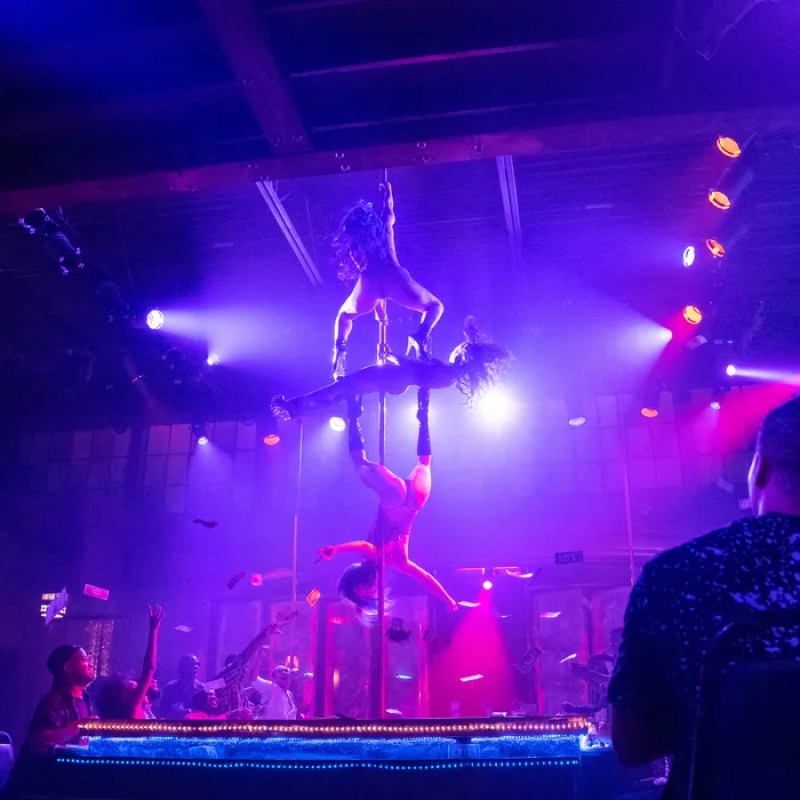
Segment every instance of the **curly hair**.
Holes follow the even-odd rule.
[[[503,346],[492,342],[481,332],[474,317],[468,317],[464,322],[464,330],[465,340],[455,348],[450,357],[450,362],[464,367],[464,372],[457,378],[456,385],[458,389],[465,397],[470,405],[479,397],[498,382],[513,359],[512,354]]]
[[[385,221],[375,210],[371,202],[361,200],[346,213],[333,237],[332,243],[338,268],[338,277],[344,281],[353,281],[359,277],[359,269],[353,258],[353,250],[359,251],[363,258],[369,261],[374,259],[385,260],[390,254]]]

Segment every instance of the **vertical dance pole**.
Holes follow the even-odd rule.
[[[371,716],[376,719],[384,719],[386,704],[386,689],[385,602],[385,569],[384,546],[382,541],[377,547],[377,572],[378,616],[373,645],[373,665],[371,685]],[[385,467],[386,413],[386,392],[380,391],[378,403],[379,423],[378,437],[379,441],[379,463]],[[378,315],[379,327],[379,338],[377,351],[378,363],[384,365],[388,354],[386,304],[385,300],[381,300],[383,313]]]
[[[293,520],[292,553],[291,617],[289,629],[289,650],[292,657],[297,655],[295,646],[298,590],[298,555],[299,523],[303,466],[304,433],[303,420],[301,416],[299,423],[298,463],[297,462],[296,493]]]
[[[632,502],[630,484],[630,473],[628,439],[626,426],[627,422],[627,417],[622,408],[624,400],[623,396],[617,396],[617,406],[621,448],[623,457],[622,462],[623,476],[623,497],[626,526],[629,566],[629,577],[631,588],[635,585],[637,575],[635,559],[634,538],[632,511]]]

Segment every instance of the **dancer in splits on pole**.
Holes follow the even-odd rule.
[[[468,318],[464,325],[465,340],[453,350],[448,363],[432,358],[424,360],[404,358],[390,358],[385,364],[369,366],[358,370],[320,389],[288,400],[282,396],[272,397],[272,414],[284,420],[289,420],[352,398],[383,391],[398,395],[403,393],[412,385],[426,390],[446,388],[455,384],[471,404],[482,393],[498,381],[511,359],[510,353],[502,346],[489,341],[481,334],[472,318]]]
[[[384,196],[383,213],[378,213],[371,202],[360,201],[345,214],[333,241],[339,267],[339,277],[345,281],[355,281],[354,288],[339,310],[335,324],[335,338],[333,360],[333,378],[339,381],[346,373],[346,347],[355,319],[375,311],[380,324],[387,325],[385,300],[390,300],[405,308],[420,312],[422,316],[418,329],[410,336],[406,355],[424,359],[430,357],[430,334],[444,312],[443,305],[439,299],[414,279],[398,260],[394,236],[395,213],[391,182],[379,184]]]

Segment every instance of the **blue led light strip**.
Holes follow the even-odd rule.
[[[520,759],[494,760],[464,760],[422,764],[373,761],[301,762],[220,761],[177,759],[165,759],[86,757],[63,756],[59,755],[56,760],[62,764],[73,764],[88,767],[95,765],[179,767],[187,767],[213,769],[248,768],[283,770],[310,771],[356,769],[362,768],[385,771],[423,771],[466,768],[494,768],[575,767],[581,763],[578,758]]]

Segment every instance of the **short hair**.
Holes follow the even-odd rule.
[[[756,447],[782,481],[783,488],[793,494],[800,495],[800,394],[772,411],[764,418],[758,433]]]
[[[47,660],[47,669],[55,679],[63,676],[65,666],[77,651],[78,652],[81,648],[75,645],[65,645],[57,646],[50,654]]]
[[[185,654],[180,657],[178,664],[178,669],[179,671],[188,666],[193,668],[197,656],[193,654]]]

